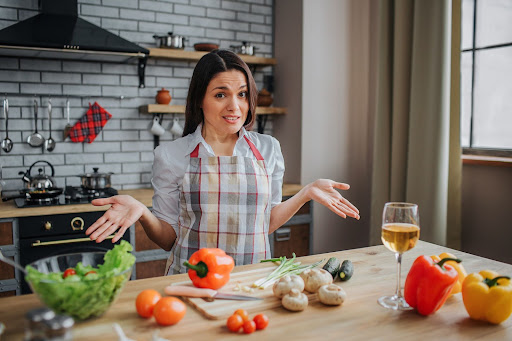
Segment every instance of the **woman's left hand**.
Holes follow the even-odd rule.
[[[307,191],[308,196],[313,200],[320,203],[328,208],[335,213],[344,218],[348,216],[359,220],[359,210],[335,189],[346,190],[350,189],[350,185],[333,181],[328,179],[319,179],[308,185],[309,187]]]

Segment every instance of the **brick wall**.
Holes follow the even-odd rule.
[[[60,59],[21,58],[0,56],[0,99],[7,92],[9,101],[9,136],[14,142],[14,149],[8,154],[0,149],[0,163],[5,183],[4,190],[20,189],[23,185],[18,172],[24,171],[37,160],[44,160],[54,164],[56,181],[59,188],[67,185],[78,186],[81,181],[76,175],[92,171],[92,167],[99,167],[100,172],[114,172],[111,185],[118,189],[130,189],[150,186],[151,172],[153,157],[153,136],[148,130],[152,121],[152,115],[139,114],[138,106],[153,103],[158,90],[163,87],[169,89],[173,98],[171,104],[185,104],[188,86],[195,63],[150,58],[146,70],[146,88],[138,89],[137,61],[122,63]],[[212,42],[220,44],[221,49],[238,44],[244,40],[252,42],[257,48],[257,55],[272,57],[273,29],[273,0],[254,0],[238,1],[216,0],[78,0],[78,10],[81,17],[126,39],[146,47],[155,47],[154,34],[164,34],[170,31],[188,38],[186,50],[193,50],[192,45],[198,42]],[[69,139],[62,141],[62,132],[67,122],[65,104],[68,98],[71,105],[71,125],[88,110],[88,104],[96,101],[114,116],[92,144],[72,143]],[[32,16],[38,13],[38,0],[0,0],[0,29]],[[45,138],[49,136],[47,114],[47,104],[50,97],[52,102],[52,136],[57,142],[55,150],[49,153],[41,148],[32,148],[26,142],[27,138],[34,130],[34,98],[39,104],[39,115],[38,130]],[[169,130],[174,115],[165,115],[162,124],[167,130],[160,141],[168,141],[174,138]],[[272,67],[258,67],[254,76],[260,89],[263,84],[263,75],[272,73]],[[2,114],[0,121],[0,139],[5,138],[5,121]],[[265,133],[273,132],[270,118]],[[183,126],[183,115],[176,115]],[[32,175],[37,174],[37,169],[32,169]]]

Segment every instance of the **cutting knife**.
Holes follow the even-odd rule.
[[[189,297],[204,298],[222,299],[233,300],[262,300],[262,298],[254,297],[250,296],[230,294],[217,292],[216,290],[204,288],[199,288],[188,286],[173,285],[165,287],[164,292],[168,295],[172,295]]]

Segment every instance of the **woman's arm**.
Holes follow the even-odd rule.
[[[320,179],[307,185],[303,188],[295,195],[289,199],[273,207],[271,212],[269,233],[272,233],[289,220],[304,204],[310,200],[316,201],[322,204],[341,217],[345,218],[348,216],[359,220],[359,210],[340,194],[336,189],[347,190],[351,187],[347,184],[341,183],[326,179]]]

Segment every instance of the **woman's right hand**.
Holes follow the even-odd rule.
[[[90,235],[91,240],[94,240],[99,243],[118,230],[112,241],[114,243],[118,241],[124,234],[127,229],[137,221],[144,213],[147,207],[129,195],[118,195],[107,198],[96,199],[91,202],[94,206],[113,205],[99,219],[86,230],[86,235]]]

